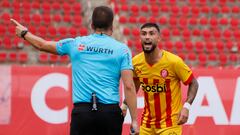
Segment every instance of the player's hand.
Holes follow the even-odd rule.
[[[15,31],[17,36],[21,38],[21,33],[23,30],[27,30],[27,28],[22,25],[17,21],[13,19],[10,19],[12,23],[16,26]]]
[[[185,108],[182,108],[181,112],[179,113],[178,124],[179,125],[181,125],[187,122],[189,114],[189,110]]]
[[[124,103],[122,103],[121,108],[123,117],[124,115],[124,118],[127,114],[127,110],[128,108],[126,104]]]
[[[138,126],[137,121],[132,121],[131,125],[130,129],[131,127],[132,133],[130,131],[130,135],[139,135],[139,130]]]

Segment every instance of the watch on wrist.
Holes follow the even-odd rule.
[[[25,41],[25,36],[28,32],[28,30],[25,30],[21,31],[21,35],[20,33],[21,39],[22,37]]]

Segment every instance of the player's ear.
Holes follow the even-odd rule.
[[[94,31],[95,29],[95,28],[93,24],[94,23],[91,23],[91,27]]]

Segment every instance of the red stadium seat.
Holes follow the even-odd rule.
[[[221,8],[221,12],[225,14],[227,14],[231,11],[230,10],[229,6],[223,5]]]
[[[181,10],[181,14],[184,16],[187,16],[189,13],[189,9],[190,11],[189,6],[184,6],[186,5],[182,6]]]
[[[169,21],[170,26],[175,27],[177,24],[177,18],[173,17],[171,17],[170,16]]]
[[[198,28],[194,29],[193,28],[192,35],[195,36],[200,36],[201,34],[201,33],[200,29],[196,29]]]
[[[231,18],[230,23],[232,28],[236,28],[238,26],[239,22],[240,21],[236,18]]]
[[[216,43],[216,48],[218,51],[220,53],[224,51],[224,46],[223,42],[219,41],[217,42]]]
[[[214,53],[210,53],[208,56],[209,63],[210,62],[216,62],[217,58],[217,55]]]
[[[68,30],[71,37],[76,37],[78,33],[77,32],[76,28],[74,27],[70,27],[69,30]]]
[[[31,8],[32,8],[30,2],[29,2],[26,1],[22,2],[21,6],[24,14],[30,14]]]
[[[165,28],[161,30],[161,33],[164,39],[168,39],[170,36],[170,30],[166,28]]]
[[[180,21],[178,22],[180,27],[184,29],[185,29],[188,23],[187,18],[186,17],[182,17],[178,20]]]
[[[50,13],[51,7],[50,3],[46,1],[42,3],[42,6],[43,12],[47,14]]]
[[[141,16],[138,18],[138,22],[142,24],[146,23],[147,22],[147,18],[145,16]]]
[[[17,60],[17,53],[15,52],[10,52],[8,55],[9,61],[14,62],[18,61]]]
[[[28,54],[25,52],[21,52],[18,54],[18,58],[19,62],[27,62],[28,60]]]
[[[238,14],[240,10],[239,6],[233,6],[232,9],[232,13]]]
[[[123,34],[126,36],[128,36],[131,32],[129,28],[125,27],[123,29]]]
[[[22,18],[26,26],[27,25],[30,23],[31,19],[29,14],[23,14]]]
[[[63,26],[62,26],[58,28],[58,32],[60,35],[60,37],[66,37],[66,36],[68,32],[67,33],[67,28]]]
[[[59,59],[61,59],[59,61],[64,63],[69,62],[69,57],[66,55],[62,56],[61,55]]]
[[[171,30],[173,36],[180,36],[181,33],[180,32],[178,28],[175,28]]]
[[[61,22],[62,20],[61,15],[57,14],[53,15],[53,20],[56,22]]]
[[[86,36],[88,33],[88,31],[86,27],[81,27],[79,32],[80,34],[80,36]]]
[[[3,24],[6,25],[10,24],[10,20],[9,22],[10,18],[10,14],[6,12],[4,13],[2,13],[1,18]]]
[[[127,19],[126,16],[120,16],[119,18],[119,22],[123,24],[127,23]]]
[[[178,15],[180,10],[179,7],[180,6],[174,5],[171,7],[171,15],[177,16]]]
[[[184,60],[186,59],[186,57],[185,53],[178,53],[178,56]]]
[[[0,6],[4,8],[10,8],[11,5],[9,1],[7,0],[3,0],[2,2],[1,0],[1,5]]]
[[[149,10],[148,6],[146,4],[142,4],[140,10],[143,12],[147,13]]]
[[[223,35],[225,39],[227,39],[231,38],[232,34],[231,30],[226,29],[226,30],[223,31]]]
[[[220,66],[226,66],[226,65],[228,61],[228,60],[227,56],[223,53],[219,54],[219,62]]]
[[[5,62],[7,59],[7,53],[5,52],[0,52],[0,62]]]
[[[133,41],[129,39],[128,41],[127,39],[127,43],[126,43],[130,49],[131,48],[133,47]]]
[[[19,21],[19,22],[23,21],[21,19],[20,13],[13,13],[12,16],[12,18]]]
[[[191,31],[188,29],[184,29],[182,33],[183,38],[185,39],[189,39],[191,36]]]
[[[121,11],[124,12],[128,12],[129,8],[127,4],[122,4],[121,7]]]
[[[226,18],[221,18],[219,21],[220,24],[223,25],[227,25],[228,23],[228,19]]]
[[[199,52],[201,53],[202,52],[204,51],[204,46],[203,42],[199,41],[197,41],[196,43],[195,41],[195,46],[196,52],[200,53]]]
[[[219,6],[213,6],[211,10],[212,13],[215,14],[219,14],[220,11]]]
[[[191,17],[193,18],[189,18],[189,24],[193,26],[197,25],[198,21],[196,20],[199,20],[195,17]]]
[[[71,7],[68,2],[63,2],[65,3],[61,4],[64,12],[65,14],[69,14],[71,10]]]
[[[236,39],[236,40],[240,38],[240,30],[238,29],[239,30],[234,30],[233,34],[235,39]]]
[[[76,26],[81,26],[82,24],[82,16],[80,15],[75,15],[73,18],[73,24]]]
[[[161,9],[161,12],[165,13],[169,12],[169,6],[167,5],[162,5],[160,11]]]
[[[48,25],[51,23],[51,18],[49,14],[45,14],[42,16],[43,24]]]
[[[190,41],[186,41],[185,44],[185,49],[189,52],[193,51],[193,43]]]
[[[21,7],[20,2],[16,1],[14,1],[13,0],[12,5],[14,12],[18,11],[18,13]]]
[[[38,27],[38,31],[41,37],[45,37],[45,36],[47,33],[47,28],[46,27],[41,25],[41,26]]]
[[[6,32],[6,27],[2,25],[0,25],[0,35],[1,37],[5,36]]]
[[[202,34],[204,38],[204,39],[208,39],[211,38],[211,31],[208,29],[204,29],[202,32]]]
[[[58,55],[50,54],[49,61],[54,63],[58,61]]]
[[[181,41],[177,41],[176,43],[175,41],[175,47],[177,52],[181,52],[183,49],[183,43]]]
[[[156,23],[157,22],[156,17],[152,16],[150,16],[148,20],[148,22]]]
[[[40,53],[38,58],[40,62],[44,62],[42,63],[48,62],[48,60],[49,58],[47,53]]]
[[[205,17],[200,18],[200,21],[199,21],[201,25],[207,25],[208,23],[208,19]]]
[[[54,1],[52,5],[51,5],[53,10],[60,10],[61,8],[61,4],[59,2],[55,1]]]
[[[189,55],[187,56],[188,60],[192,61],[196,61],[197,57],[197,55],[195,53],[191,52],[187,54]]]
[[[32,1],[31,5],[32,3],[31,7],[35,10],[39,10],[41,6],[40,7],[40,2],[38,1]]]
[[[217,29],[216,29],[212,31],[212,33],[214,37],[214,38],[218,39],[221,38],[221,30]]]
[[[132,30],[132,34],[133,36],[138,38],[140,36],[140,32],[138,28],[133,28]]]
[[[4,48],[7,49],[12,49],[11,37],[8,36],[4,36],[2,40]]]
[[[130,16],[128,21],[130,22],[128,23],[133,23],[133,24],[137,23],[137,19],[136,16]]]
[[[80,14],[82,9],[81,3],[77,2],[79,3],[75,3],[73,6],[73,10],[75,14]]]
[[[195,6],[194,5],[191,9],[192,16],[197,17],[199,15],[200,11],[199,7]]]
[[[39,14],[33,14],[32,16],[32,20],[34,24],[35,25],[39,25],[41,22],[41,15]]]
[[[63,21],[66,23],[71,23],[72,21],[72,16],[69,14],[65,14],[63,17]]]
[[[53,26],[49,26],[48,28],[48,32],[51,37],[52,37],[56,36],[57,32],[56,28]]]
[[[209,52],[214,52],[214,46],[213,42],[206,42],[205,45],[206,51]]]
[[[158,15],[159,10],[159,6],[157,5],[151,5],[150,8],[153,16]]]
[[[173,43],[170,41],[166,41],[164,47],[165,45],[165,49],[169,51],[173,51]]]
[[[230,63],[233,64],[237,63],[239,59],[239,56],[238,55],[234,53],[230,53],[229,58]]]
[[[227,41],[225,45],[228,50],[228,52],[231,52],[234,46],[233,42],[232,41],[228,41],[228,43]]]
[[[132,5],[131,6],[130,8],[132,15],[138,15],[139,11],[139,9],[138,5],[134,5],[136,4]]]
[[[207,58],[206,54],[204,53],[200,53],[198,56],[199,66],[206,66]]]
[[[163,17],[159,18],[159,21],[160,25],[165,25],[167,23],[167,19],[164,15]]]

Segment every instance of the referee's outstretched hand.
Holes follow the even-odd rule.
[[[16,20],[11,18],[10,21],[16,26],[15,31],[17,36],[20,37],[21,37],[21,33],[23,30],[27,30],[27,28],[22,25],[17,21]]]

